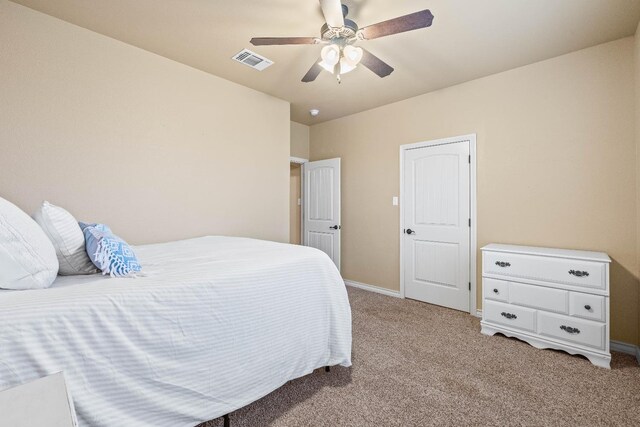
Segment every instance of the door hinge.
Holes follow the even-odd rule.
[[[471,282],[469,282],[469,292],[471,289]]]
[[[471,227],[471,221],[470,217],[468,221],[469,227]]]
[[[468,163],[471,164],[471,155],[469,155],[468,158]]]

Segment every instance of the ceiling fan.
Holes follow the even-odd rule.
[[[319,0],[326,22],[320,29],[321,37],[266,37],[252,38],[250,42],[255,46],[278,45],[324,44],[319,62],[315,63],[302,79],[302,82],[313,82],[320,73],[324,69],[334,74],[340,83],[340,76],[353,70],[360,63],[380,77],[386,77],[395,70],[383,61],[363,48],[355,46],[358,41],[368,40],[431,26],[434,17],[428,9],[360,28],[354,21],[347,19],[348,7],[339,0]]]

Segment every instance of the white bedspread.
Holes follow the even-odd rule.
[[[242,238],[206,237],[169,243],[135,247],[146,276],[135,278],[110,278],[97,275],[89,276],[59,277],[50,290],[0,291],[0,390],[60,371],[65,374],[81,426],[192,426],[240,408],[278,388],[286,382],[326,365],[351,366],[351,312],[344,283],[330,259],[320,251],[310,248]]]

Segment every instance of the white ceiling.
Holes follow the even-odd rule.
[[[634,34],[640,15],[640,0],[343,0],[350,8],[350,16],[360,27],[427,8],[436,16],[432,27],[360,43],[396,69],[394,73],[383,79],[362,67],[344,76],[339,86],[331,74],[324,72],[313,83],[302,83],[301,78],[318,58],[321,45],[252,47],[248,42],[252,36],[318,36],[323,17],[317,0],[45,0],[13,0],[24,5],[97,32],[291,102],[291,118],[297,122],[312,124],[361,111]],[[243,48],[249,48],[276,62],[262,73],[231,60],[232,56]],[[314,119],[307,113],[310,108],[320,108],[321,114]]]

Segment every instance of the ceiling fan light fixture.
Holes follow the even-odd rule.
[[[340,61],[340,74],[345,74],[354,70],[356,67],[355,65],[351,65],[346,59],[347,58],[342,58]]]
[[[335,64],[331,65],[327,63],[324,60],[318,63],[318,65],[319,65],[324,69],[329,72],[333,74],[335,69]]]
[[[350,45],[346,45],[343,50],[343,58],[347,64],[353,67],[360,63],[363,56],[363,51],[361,48]]]
[[[321,54],[322,61],[329,65],[335,66],[339,62],[340,56],[340,49],[337,45],[331,44],[326,46],[322,49]]]
[[[322,60],[319,64],[324,69],[333,74],[336,66],[340,60],[341,53],[340,49],[337,45],[331,44],[324,47],[321,52],[321,56]]]
[[[330,44],[322,48],[322,52],[320,52],[320,57],[323,59],[318,64],[323,68],[332,74],[333,74],[337,64],[340,62],[340,48],[334,44]]]

